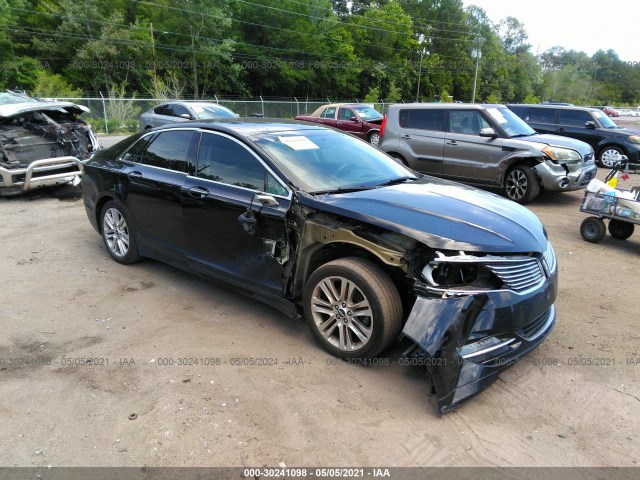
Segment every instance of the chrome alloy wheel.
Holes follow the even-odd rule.
[[[367,344],[372,337],[373,315],[370,303],[358,286],[353,282],[343,277],[332,276],[324,279],[318,283],[313,291],[311,302],[312,318],[320,333],[330,344],[342,351],[351,352],[359,350]]]
[[[120,211],[115,208],[109,208],[104,214],[103,227],[106,244],[113,254],[119,257],[124,257],[127,253],[129,249],[129,230],[124,217]]]
[[[518,169],[513,169],[508,175],[506,180],[506,184],[505,188],[509,197],[514,200],[518,200],[522,199],[525,195],[529,186],[525,173]]]

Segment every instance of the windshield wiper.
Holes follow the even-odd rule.
[[[407,182],[408,181],[414,181],[419,180],[415,177],[411,177],[408,176],[404,177],[400,177],[396,178],[377,184],[376,187],[390,186]]]
[[[370,186],[366,186],[362,185],[355,187],[347,187],[318,191],[308,192],[312,195],[337,194],[348,193],[369,190],[375,187]]]

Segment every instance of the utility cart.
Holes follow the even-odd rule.
[[[579,211],[593,215],[583,220],[580,227],[580,232],[584,240],[593,243],[598,243],[605,237],[607,228],[603,219],[608,219],[608,229],[611,236],[619,240],[625,240],[632,235],[636,224],[640,224],[640,187],[635,187],[629,190],[610,188],[606,191],[593,192],[587,188]],[[605,179],[604,185],[612,179],[626,162],[624,161],[616,164]]]

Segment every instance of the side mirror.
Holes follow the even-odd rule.
[[[585,122],[585,128],[590,128],[595,129],[596,127],[596,125],[594,121],[589,121]]]
[[[192,120],[193,118],[190,114],[186,113],[182,113],[184,114],[180,114],[179,117],[182,118],[189,120]]]
[[[267,194],[257,194],[254,198],[264,206],[278,206],[279,204],[277,200],[272,196]]]
[[[263,206],[269,206],[271,207],[279,205],[276,199],[272,196],[267,194],[262,193],[254,195],[247,210],[238,217],[238,221],[242,226],[246,233],[253,236],[255,234],[258,221],[253,208],[253,202],[255,201],[259,202]]]
[[[496,138],[498,137],[498,135],[493,128],[482,128],[479,133],[480,138],[481,137]]]

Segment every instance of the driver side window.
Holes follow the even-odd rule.
[[[202,178],[226,184],[282,196],[286,196],[288,192],[273,175],[271,175],[257,157],[245,147],[236,141],[221,135],[208,133],[202,135],[199,153],[196,176]]]

